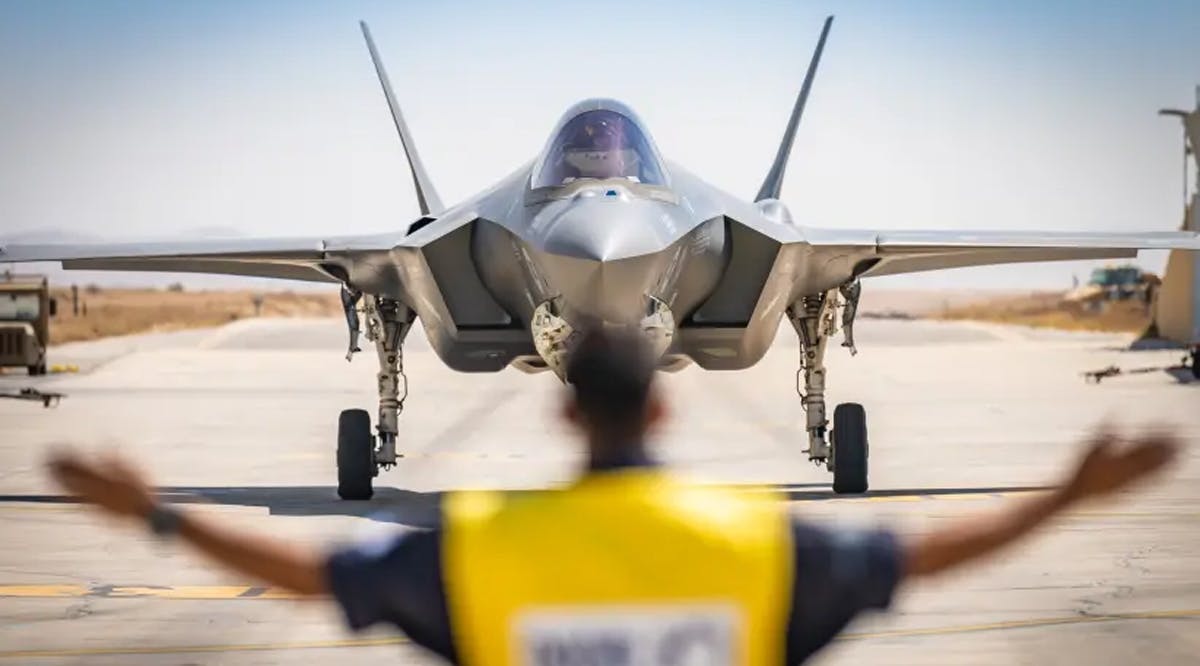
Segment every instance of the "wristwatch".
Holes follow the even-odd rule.
[[[180,512],[168,505],[162,504],[156,504],[146,516],[147,523],[153,533],[160,537],[165,537],[172,536],[178,532],[181,516]]]

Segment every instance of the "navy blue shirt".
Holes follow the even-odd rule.
[[[786,664],[799,664],[832,640],[854,617],[864,610],[887,608],[902,574],[900,546],[893,533],[883,530],[832,530],[793,520],[792,531],[795,567],[791,609],[786,638]],[[393,624],[416,642],[453,663],[458,663],[447,606],[442,567],[442,532],[435,530],[406,533],[378,543],[366,544],[337,552],[328,561],[328,576],[333,594],[351,628],[357,630],[379,623]]]
[[[792,527],[796,566],[792,595],[792,607],[787,630],[786,664],[799,664],[832,640],[856,615],[867,609],[886,609],[901,575],[899,549],[895,537],[887,531],[835,531],[795,522]],[[358,547],[337,552],[327,563],[332,592],[352,629],[358,630],[381,622],[395,625],[416,643],[457,664],[442,576],[440,530],[407,533],[380,547]]]

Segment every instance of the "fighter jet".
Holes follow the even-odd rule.
[[[3,247],[0,262],[61,261],[63,268],[214,273],[328,282],[340,285],[350,338],[348,357],[357,350],[361,314],[379,359],[379,405],[374,433],[366,410],[343,410],[337,427],[338,493],[345,499],[368,499],[377,473],[398,463],[399,415],[407,391],[403,371],[403,342],[418,321],[441,360],[454,371],[495,373],[510,366],[529,373],[562,373],[563,358],[582,329],[595,326],[637,327],[648,338],[665,372],[694,364],[705,370],[730,371],[751,367],[763,357],[786,317],[799,337],[798,390],[806,416],[807,458],[832,472],[835,493],[862,493],[868,489],[868,443],[865,411],[858,403],[839,404],[827,418],[825,353],[830,339],[840,329],[852,354],[854,322],[863,278],[988,264],[1133,257],[1139,249],[1200,250],[1198,234],[1186,232],[1116,234],[1044,231],[901,231],[819,227],[794,218],[780,198],[785,169],[832,23],[831,16],[825,22],[774,159],[757,193],[748,199],[729,194],[663,157],[644,124],[628,106],[610,99],[587,99],[567,109],[535,157],[487,190],[455,206],[444,205],[423,165],[366,23],[360,25],[412,173],[421,215],[396,233],[347,237]]]

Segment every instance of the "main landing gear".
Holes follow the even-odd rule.
[[[373,496],[372,483],[380,468],[388,469],[396,464],[399,456],[397,452],[398,420],[407,392],[407,382],[403,370],[402,344],[415,319],[415,313],[399,301],[345,290],[342,298],[350,331],[348,361],[357,350],[358,327],[357,302],[364,299],[363,311],[366,321],[366,338],[375,344],[381,371],[377,374],[379,401],[376,435],[371,432],[371,418],[365,409],[347,409],[340,414],[338,425],[337,460],[339,497],[348,500],[367,500]]]
[[[856,280],[824,293],[803,297],[789,308],[788,317],[799,336],[801,356],[796,385],[806,414],[806,429],[809,441],[807,452],[812,462],[825,465],[834,474],[833,491],[839,494],[865,493],[868,488],[868,456],[869,450],[865,411],[862,405],[855,403],[838,404],[834,411],[832,433],[826,416],[824,356],[828,339],[838,331],[837,310],[842,307],[841,327],[844,333],[843,346],[849,348],[851,355],[856,353],[853,338],[853,328],[861,287]]]

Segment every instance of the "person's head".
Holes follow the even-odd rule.
[[[621,114],[612,111],[594,110],[583,114],[573,120],[565,130],[568,137],[563,146],[563,161],[577,172],[580,178],[597,178],[636,177],[639,173],[639,156],[635,138],[638,134],[637,128]]]
[[[593,458],[629,453],[642,446],[646,432],[665,416],[665,409],[656,392],[653,379],[656,365],[646,340],[635,333],[596,328],[586,332],[568,355],[565,380],[571,390],[565,409],[565,417],[585,432]]]

